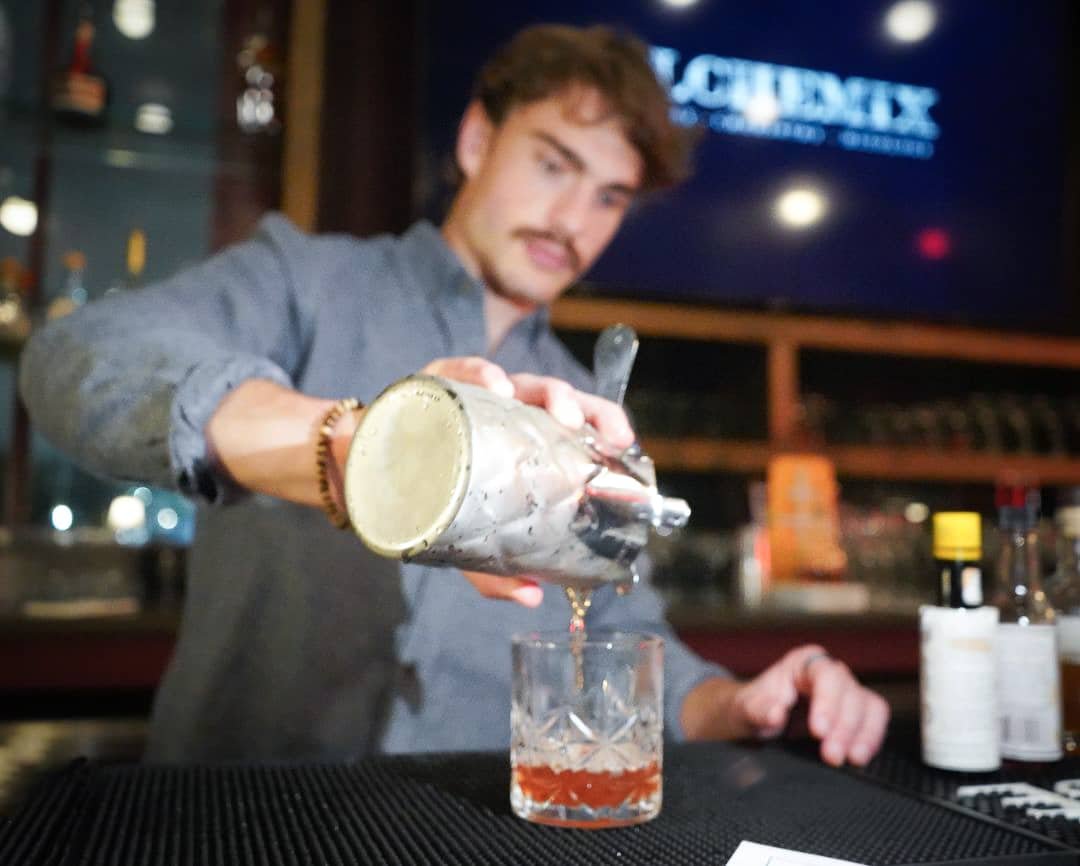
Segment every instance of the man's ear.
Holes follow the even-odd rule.
[[[459,126],[455,153],[459,167],[467,180],[475,175],[486,157],[494,134],[494,125],[479,100],[473,100],[467,107]]]

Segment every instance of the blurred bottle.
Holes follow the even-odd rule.
[[[1056,570],[1048,581],[1047,592],[1057,614],[1058,647],[1061,675],[1063,718],[1063,744],[1069,753],[1080,751],[1080,505],[1067,505],[1058,509],[1055,516],[1058,527],[1058,562]]]
[[[1055,406],[1051,398],[1045,395],[1036,395],[1031,398],[1028,409],[1036,453],[1054,455],[1064,455],[1067,449],[1065,424],[1061,414]]]
[[[1036,450],[1035,440],[1031,420],[1020,398],[1014,394],[1002,394],[997,397],[996,404],[999,420],[999,427],[1003,434],[1003,449],[1009,453],[1033,454]]]
[[[69,314],[87,302],[88,295],[85,285],[85,277],[86,259],[84,254],[76,249],[66,252],[63,258],[63,263],[65,275],[63,285],[58,296],[51,301],[46,309],[46,319],[51,320],[60,318]]]
[[[273,13],[271,6],[265,5],[257,11],[254,30],[245,38],[236,58],[238,68],[243,80],[242,88],[236,102],[236,117],[238,126],[242,132],[249,134],[274,134],[280,131],[282,124],[281,113],[282,105],[279,97],[282,92],[284,64],[274,37],[275,31]]]
[[[1001,545],[998,564],[998,581],[992,601],[1001,614],[997,636],[998,704],[1002,758],[1021,761],[1052,761],[1062,758],[1060,683],[1055,612],[1042,587],[1036,527],[1039,507],[1038,490],[1021,485],[1001,485],[997,492]]]
[[[925,764],[947,770],[976,772],[996,770],[1000,765],[995,648],[999,609],[983,604],[981,569],[981,515],[970,512],[940,512],[933,516],[933,548],[938,580],[938,604],[920,607],[920,682],[922,753]]]
[[[31,323],[23,293],[24,270],[18,260],[12,256],[0,260],[0,337],[7,340],[22,341],[29,335]]]
[[[135,290],[142,285],[142,276],[145,268],[147,251],[146,237],[143,229],[135,228],[130,231],[126,244],[125,261],[125,271],[123,277],[117,280],[106,290],[106,294]]]
[[[973,394],[968,400],[968,412],[971,418],[972,440],[972,446],[975,450],[1001,453],[1004,449],[1003,435],[1000,426],[999,419],[992,400],[984,394]]]
[[[59,73],[53,87],[51,105],[58,117],[73,125],[86,126],[101,125],[105,121],[109,95],[108,81],[94,67],[92,52],[96,32],[93,20],[93,10],[90,4],[84,2],[79,5],[79,19],[75,29],[71,58],[66,67]]]
[[[769,544],[767,493],[766,483],[761,481],[750,481],[748,489],[748,500],[751,522],[736,529],[735,548],[735,578],[737,600],[743,608],[755,608],[760,606],[771,581],[771,562]]]
[[[972,419],[960,404],[951,400],[942,400],[934,405],[934,410],[941,425],[945,447],[951,450],[968,451],[973,448],[974,438],[972,430]]]

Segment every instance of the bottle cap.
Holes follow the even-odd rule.
[[[1076,505],[1061,507],[1056,514],[1057,522],[1063,535],[1067,537],[1076,538],[1080,537],[1080,506]]]
[[[85,270],[86,266],[86,257],[80,250],[71,250],[63,255],[63,266],[69,270]]]
[[[975,512],[938,512],[933,515],[933,550],[935,558],[950,560],[979,560],[981,556],[981,515]]]

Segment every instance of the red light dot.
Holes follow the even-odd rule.
[[[948,256],[951,250],[951,238],[945,230],[938,228],[927,228],[920,231],[916,238],[916,244],[919,255],[929,260],[941,260]]]

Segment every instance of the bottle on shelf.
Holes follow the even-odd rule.
[[[1001,485],[997,493],[1001,545],[998,563],[998,580],[993,599],[1000,617],[997,635],[998,705],[1002,757],[1010,760],[1039,762],[1059,760],[1062,756],[1060,673],[1058,663],[1056,616],[1042,585],[1036,527],[1040,501],[1038,490],[1022,485]]]
[[[1063,743],[1065,750],[1071,754],[1080,752],[1080,505],[1070,504],[1059,508],[1055,516],[1058,529],[1058,555],[1057,568],[1048,582],[1047,590],[1056,612],[1063,715]]]
[[[79,250],[71,250],[64,254],[63,263],[65,274],[63,285],[60,293],[48,305],[46,309],[46,319],[51,320],[60,318],[69,314],[87,302],[88,294],[85,285],[86,256]]]
[[[0,261],[0,339],[18,342],[24,340],[30,334],[31,322],[23,292],[24,270],[19,261],[13,257],[7,257]]]
[[[134,290],[142,286],[142,277],[146,262],[146,235],[142,229],[136,228],[130,231],[126,244],[125,259],[125,271],[124,276],[116,281],[107,289],[106,294]]]
[[[977,512],[939,512],[933,516],[933,550],[938,582],[938,604],[920,606],[920,691],[922,752],[924,763],[941,769],[970,772],[992,771],[1000,766],[995,646],[999,619],[999,609],[983,603],[981,562],[982,552],[981,519]]]
[[[105,121],[109,97],[109,86],[107,80],[95,69],[92,57],[92,51],[96,31],[93,21],[93,10],[89,3],[80,3],[78,22],[75,29],[70,61],[57,77],[52,90],[51,106],[58,117],[74,125],[85,126],[101,125]]]

